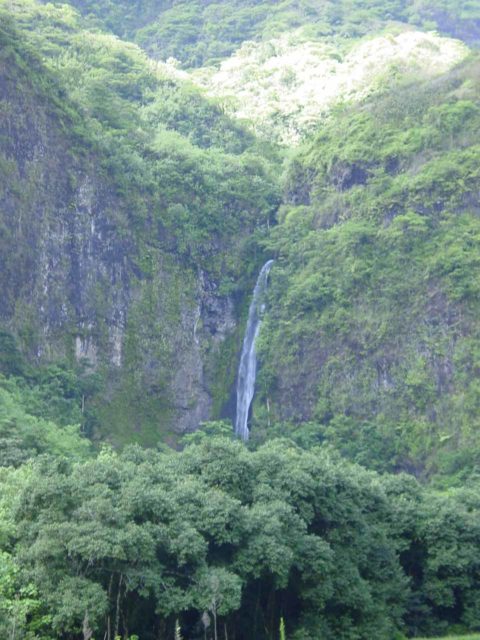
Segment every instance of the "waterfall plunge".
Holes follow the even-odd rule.
[[[262,268],[258,277],[253,293],[252,301],[250,305],[247,324],[244,338],[238,373],[237,386],[237,403],[235,427],[235,434],[246,442],[249,438],[248,419],[249,410],[253,398],[256,378],[256,368],[257,362],[255,344],[260,328],[264,306],[262,300],[267,288],[268,275],[274,260],[269,260]]]

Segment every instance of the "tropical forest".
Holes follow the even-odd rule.
[[[480,640],[480,0],[0,0],[0,640]]]

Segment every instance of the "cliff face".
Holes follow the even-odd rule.
[[[81,365],[88,371],[96,370],[102,378],[102,392],[91,401],[96,403],[100,432],[119,441],[136,439],[153,444],[168,432],[191,430],[212,415],[213,385],[217,391],[216,410],[218,414],[233,374],[218,392],[217,367],[225,340],[234,334],[236,326],[232,297],[218,292],[219,278],[201,266],[178,256],[174,233],[147,216],[140,220],[112,177],[101,151],[92,147],[80,131],[83,120],[66,99],[54,78],[37,59],[22,52],[14,32],[4,32],[0,62],[0,161],[2,169],[0,180],[0,273],[1,283],[0,318],[3,328],[11,332],[31,362],[68,361],[73,366]]]
[[[0,126],[2,138],[2,161],[6,169],[2,186],[2,289],[5,293],[1,303],[2,320],[15,329],[30,356],[37,359],[54,354],[87,357],[94,365],[102,358],[109,362],[119,364],[122,356],[120,337],[124,330],[130,297],[132,243],[118,232],[127,222],[127,217],[114,193],[113,186],[101,178],[97,158],[91,154],[78,161],[70,151],[76,141],[67,133],[68,119],[61,126],[59,116],[45,98],[30,85],[25,73],[10,58],[2,60],[0,84],[3,117]],[[104,325],[105,335],[101,336],[97,326],[100,319]]]

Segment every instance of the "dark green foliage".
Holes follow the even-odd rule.
[[[478,628],[480,621],[478,606],[478,596],[472,597],[471,587],[478,588],[480,573],[475,547],[478,543],[479,529],[477,511],[479,504],[478,481],[469,480],[463,488],[440,493],[429,490],[421,492],[410,477],[386,478],[386,490],[394,505],[395,515],[394,527],[400,538],[401,551],[400,561],[410,579],[411,591],[409,597],[409,615],[405,618],[410,635],[440,635],[457,626],[459,632]],[[428,611],[435,611],[435,616],[428,615]]]
[[[431,30],[435,29],[477,45],[480,40],[480,11],[472,0],[419,0],[342,0],[318,2],[311,0],[285,0],[281,3],[270,0],[189,1],[145,0],[112,2],[108,0],[69,0],[95,24],[100,24],[123,37],[133,39],[144,47],[155,57],[164,60],[172,55],[190,68],[214,63],[229,55],[244,41],[268,37],[304,26],[310,35],[346,38],[357,38],[378,30],[393,21],[405,22]]]
[[[209,437],[179,453],[146,451],[133,446],[119,456],[106,449],[94,461],[74,462],[63,459],[40,459],[28,468],[0,473],[0,548],[4,561],[0,582],[5,625],[18,615],[19,632],[36,629],[42,637],[67,638],[80,631],[86,618],[97,636],[107,631],[136,633],[143,639],[172,637],[177,618],[185,638],[202,638],[200,619],[205,610],[217,619],[218,626],[239,638],[260,639],[277,637],[281,617],[285,619],[289,638],[391,639],[406,625],[411,632],[438,632],[455,623],[473,628],[480,623],[477,607],[480,583],[476,550],[480,541],[478,487],[473,483],[465,490],[443,494],[423,490],[411,477],[380,477],[317,450],[307,453],[284,440],[272,441],[252,453],[229,439]],[[11,608],[16,597],[17,614]]]
[[[0,331],[0,372],[6,375],[21,375],[25,369],[25,363],[23,355],[19,349],[15,338],[11,333],[4,331]]]
[[[453,36],[464,40],[470,44],[478,46],[480,39],[480,9],[477,3],[470,0],[437,0],[433,2],[428,2],[424,0],[418,2],[414,2],[410,8],[408,13],[410,21],[416,24],[429,28],[436,28]]]

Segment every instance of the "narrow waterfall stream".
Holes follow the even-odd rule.
[[[258,277],[250,306],[238,372],[237,385],[237,401],[235,427],[235,435],[245,441],[249,439],[248,417],[250,407],[253,397],[255,388],[257,361],[255,344],[259,331],[262,319],[262,313],[264,309],[263,297],[267,289],[268,275],[274,260],[269,260],[262,268]]]

